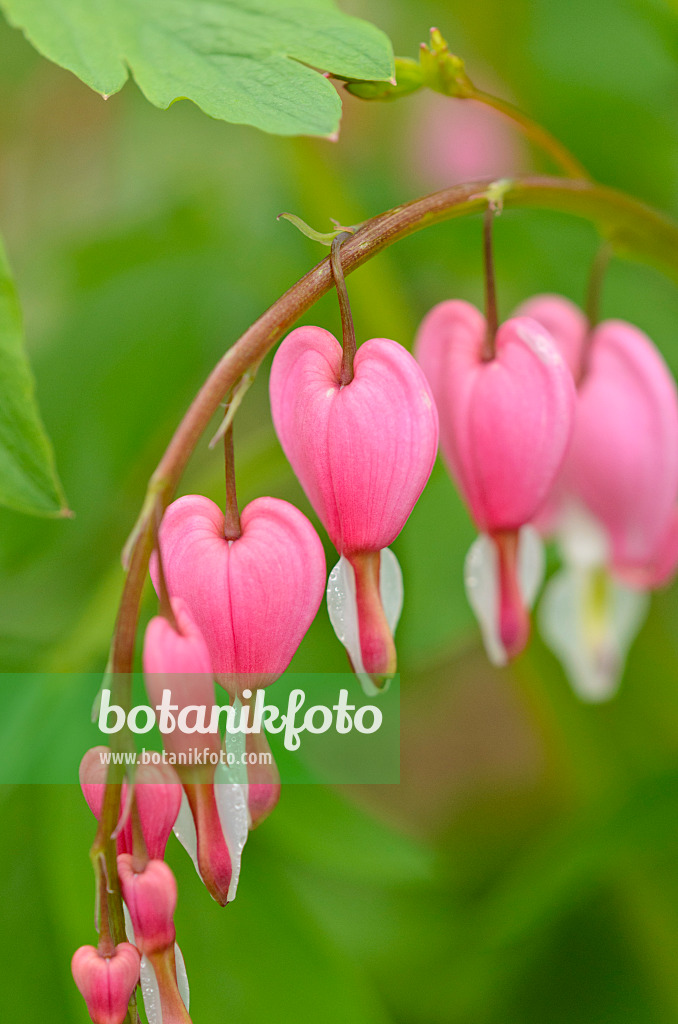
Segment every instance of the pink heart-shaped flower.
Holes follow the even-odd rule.
[[[430,388],[416,361],[401,345],[386,339],[372,339],[359,346],[354,361],[354,379],[345,387],[339,383],[342,347],[330,332],[316,327],[300,327],[286,337],[274,357],[270,379],[270,397],[274,424],[281,444],[310,501],[338,551],[346,555],[379,550],[390,545],[402,529],[430,475],[437,451],[438,419]]]
[[[216,504],[204,496],[190,495],[179,498],[165,512],[159,534],[166,580],[170,596],[182,598],[206,642],[214,670],[222,683],[230,685],[236,677],[248,676],[244,684],[253,687],[267,685],[283,673],[316,614],[321,601],[325,584],[325,560],[321,543],[310,521],[290,503],[270,497],[256,498],[241,513],[241,535],[237,540],[227,541],[224,536],[224,515]],[[157,589],[157,556],[151,562],[151,572]]]
[[[464,495],[479,529],[491,533],[515,530],[532,519],[547,496],[559,470],[571,438],[576,394],[571,374],[552,338],[540,324],[528,318],[515,318],[502,324],[496,334],[496,358],[486,361],[482,358],[486,325],[484,317],[471,305],[460,300],[440,303],[425,318],[418,333],[416,353],[432,388],[440,416],[442,451]]]
[[[71,966],[74,980],[87,1005],[90,1016],[96,1024],[122,1024],[127,1014],[129,999],[139,980],[140,968],[140,954],[134,945],[124,942],[116,946],[113,955],[108,957],[101,955],[94,946],[81,946],[73,956]]]

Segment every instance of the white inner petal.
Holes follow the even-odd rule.
[[[235,763],[231,766],[221,763],[217,767],[214,779],[216,801],[223,834],[230,854],[232,871],[228,897],[229,902],[235,899],[240,872],[242,852],[249,833],[248,787],[246,782],[247,774],[246,765],[241,763],[241,757],[246,751],[246,733],[239,732],[234,734],[226,733],[224,740],[224,749],[234,756]],[[239,719],[242,707],[240,700],[236,697],[234,704],[236,711],[236,719]]]
[[[194,821],[185,792],[182,792],[182,799],[178,816],[173,827],[174,834],[191,858],[198,874],[200,876],[197,851],[197,836]]]
[[[499,605],[498,558],[495,545],[487,534],[480,534],[473,542],[467,554],[464,565],[464,583],[468,600],[479,623],[486,652],[491,663],[500,666],[507,664],[507,655],[500,638],[498,609]]]
[[[603,527],[581,503],[572,501],[567,504],[560,515],[557,532],[559,545],[565,562],[583,568],[606,565],[609,560],[609,540]]]
[[[575,692],[585,701],[600,702],[614,695],[621,679],[628,651],[646,616],[650,597],[645,593],[622,586],[602,570],[567,565],[551,579],[543,596],[539,612],[540,630],[545,641],[560,660]]]
[[[177,981],[179,992],[187,1010],[190,1010],[190,995],[188,978],[183,955],[178,945],[175,942],[175,957]]]
[[[154,970],[146,956],[141,957],[140,972],[140,982],[144,1005],[148,1021],[148,1024],[162,1024],[162,1014],[159,988]]]
[[[364,669],[360,646],[354,569],[343,554],[330,573],[327,588],[327,604],[330,621],[337,637],[347,650],[355,672],[366,694],[371,697],[385,691],[386,687],[378,690]],[[403,606],[404,592],[402,571],[395,555],[388,547],[380,551],[380,569],[379,584],[381,600],[388,625],[394,636]]]
[[[479,623],[484,644],[488,658],[495,665],[504,666],[508,659],[500,637],[499,610],[499,568],[497,551],[494,543],[487,534],[480,534],[472,544],[467,554],[464,566],[464,583],[468,599]],[[545,564],[543,544],[537,530],[528,525],[522,527],[519,532],[517,561],[518,581],[526,608],[532,608],[544,576]]]

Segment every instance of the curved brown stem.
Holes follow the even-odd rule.
[[[141,518],[137,524],[131,558],[118,613],[112,649],[112,669],[118,673],[131,672],[139,605],[153,543],[153,517],[156,507],[163,509],[169,503],[186,465],[204,430],[232,387],[334,283],[328,256],[297,282],[262,315],[223,356],[208,377],[180,423],[152,477]],[[665,266],[678,280],[678,225],[654,209],[620,192],[588,181],[531,176],[502,184],[503,209],[522,206],[560,210],[592,220],[613,236],[617,253],[634,253],[647,261]],[[343,273],[347,275],[393,243],[421,229],[455,217],[483,211],[492,195],[487,193],[492,183],[484,180],[456,186],[404,204],[364,223],[341,247]]]

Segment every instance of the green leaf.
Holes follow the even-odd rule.
[[[53,0],[0,0],[0,5],[11,24],[19,28],[44,56],[75,73],[90,87],[106,96],[122,89],[130,70],[143,93],[153,104],[164,109],[178,99],[190,99],[211,116],[236,123],[245,123],[276,134],[330,135],[338,130],[342,104],[333,86],[315,68],[346,78],[381,81],[394,76],[392,47],[386,36],[371,24],[338,11],[332,0],[214,0],[198,3],[192,0]]]
[[[56,473],[51,445],[43,427],[34,395],[34,383],[23,346],[22,318],[16,291],[10,272],[4,249],[0,241],[0,503],[19,511],[41,515],[68,515],[64,494]]]

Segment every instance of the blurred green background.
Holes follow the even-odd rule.
[[[274,816],[247,842],[238,900],[224,911],[212,903],[174,839],[168,853],[181,887],[177,926],[191,981],[195,1023],[456,1024],[661,1024],[678,1021],[678,605],[676,588],[655,595],[617,698],[600,708],[581,705],[539,637],[509,670],[488,667],[462,590],[461,566],[474,532],[443,468],[439,466],[396,545],[406,578],[406,602],[398,636],[402,692],[402,784],[337,790],[289,785]],[[0,665],[4,671],[95,671],[103,668],[122,580],[118,554],[138,511],[147,478],[189,400],[216,359],[269,303],[325,253],[275,216],[288,209],[324,231],[331,216],[348,225],[459,177],[472,130],[459,102],[418,95],[391,105],[368,105],[347,97],[341,142],[282,140],[210,120],[186,102],[162,112],[149,106],[131,83],[105,103],[69,74],[46,63],[2,23],[0,29],[0,222],[23,302],[38,394],[75,520],[43,522],[0,509]],[[400,54],[413,56],[432,23],[439,26],[478,82],[513,100],[561,137],[597,177],[678,215],[678,18],[661,0],[494,0],[422,2],[366,0],[345,5],[386,29]],[[7,788],[1,793],[2,1019],[28,1023],[88,1020],[68,968],[73,949],[94,939],[92,877],[88,858],[93,822],[76,786]],[[473,219],[437,227],[396,245],[351,277],[349,286],[359,338],[387,335],[410,346],[419,320],[433,303],[452,296],[481,301],[480,223]],[[504,314],[533,292],[555,289],[580,302],[597,239],[591,225],[558,215],[516,211],[503,215],[495,228],[499,297]],[[263,493],[287,498],[310,511],[271,430],[265,366],[236,420],[236,457],[241,504]],[[650,268],[614,262],[606,285],[602,313],[631,319],[650,333],[678,370],[678,291]],[[299,670],[345,670],[345,658],[322,608],[293,665]],[[221,498],[221,460],[202,443],[181,487]],[[493,122],[502,170],[549,169],[502,122]],[[338,329],[336,301],[329,295],[305,320]]]

